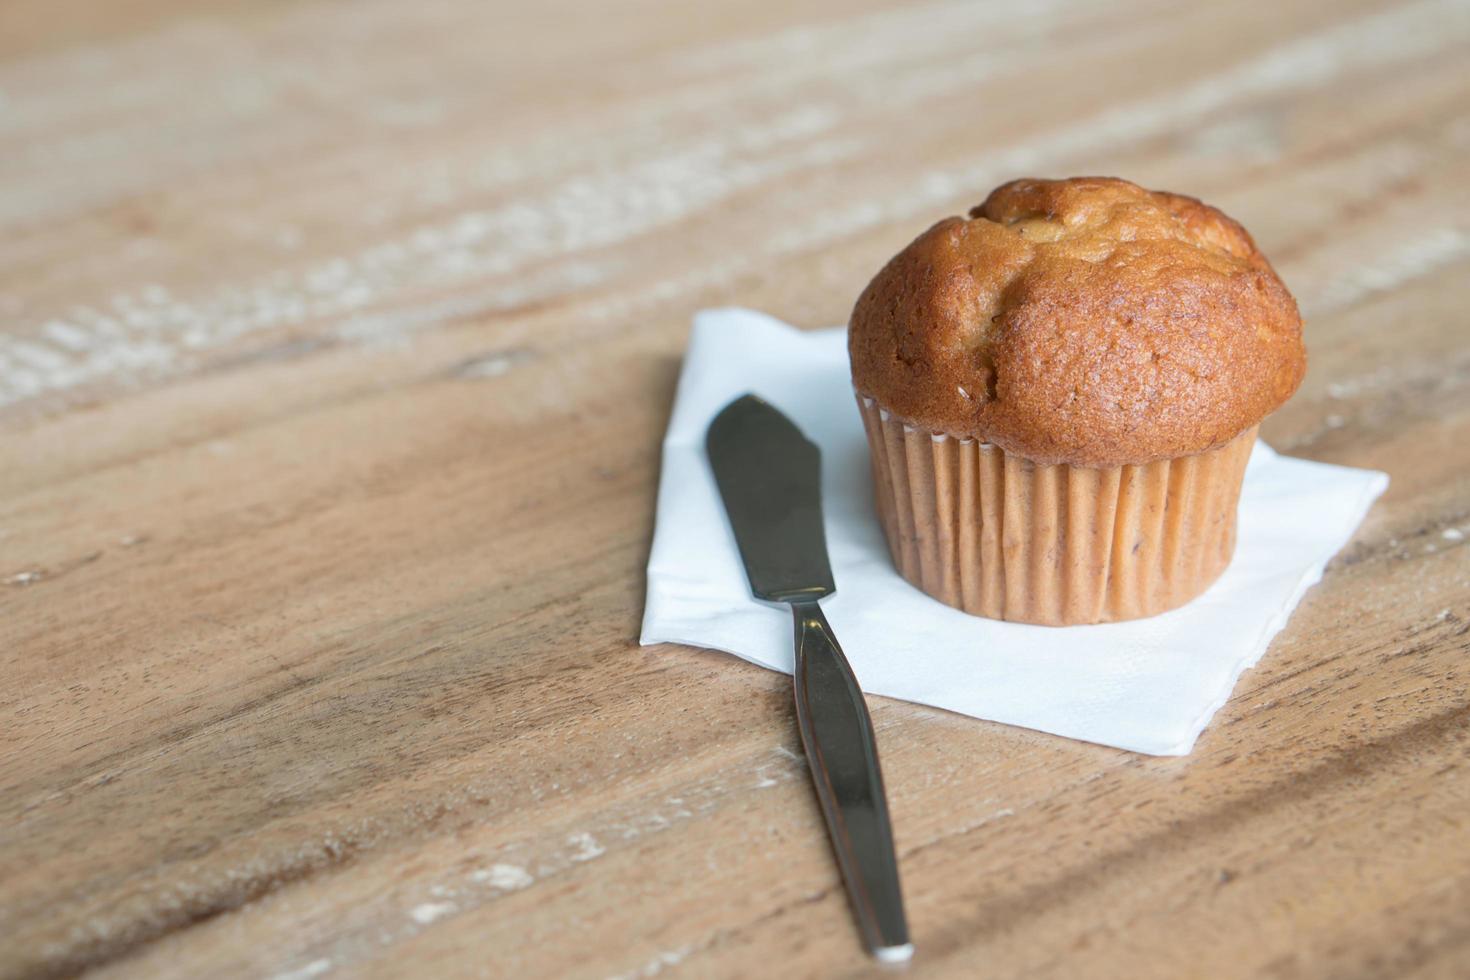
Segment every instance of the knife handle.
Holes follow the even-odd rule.
[[[896,857],[872,723],[860,688],[828,622],[815,601],[792,603],[795,625],[795,658],[794,677],[798,725],[817,793],[860,932],[871,953],[883,962],[902,962],[913,954],[904,912]]]

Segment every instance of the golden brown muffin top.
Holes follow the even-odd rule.
[[[1022,179],[998,187],[966,218],[945,218],[917,238],[882,269],[859,298],[850,321],[849,346],[855,388],[898,417],[929,430],[985,441],[1037,462],[1101,467],[1195,454],[1222,445],[1282,404],[1297,389],[1306,368],[1297,304],[1244,229],[1225,214],[1193,198],[1149,190],[1116,178]]]

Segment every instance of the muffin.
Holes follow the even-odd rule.
[[[1152,616],[1198,597],[1226,568],[1235,547],[1238,496],[1258,424],[1297,390],[1306,366],[1297,305],[1244,228],[1221,212],[1191,197],[1147,190],[1119,178],[1021,179],[996,188],[967,218],[947,217],[919,236],[879,272],[857,301],[848,329],[852,377],[871,449],[877,511],[895,563],[907,581],[949,605],[990,618],[1049,625],[1093,623]]]

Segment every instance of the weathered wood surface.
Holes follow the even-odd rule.
[[[1312,366],[1303,390],[1263,431],[1288,453],[1389,470],[1393,486],[1187,759],[1150,759],[887,701],[875,702],[922,976],[1464,976],[1470,972],[1470,691],[1470,165],[1470,6],[1463,2],[1208,4],[856,4],[814,0],[729,5],[492,5],[440,0],[295,3],[11,0],[0,22],[0,975],[141,977],[851,975],[866,973],[797,749],[787,680],[710,652],[636,646],[660,439],[691,312],[708,304],[750,304],[806,326],[839,323],[876,265],[919,230],[1016,174],[1116,173],[1217,201],[1254,231],[1307,312]]]

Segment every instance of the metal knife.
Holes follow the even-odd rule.
[[[875,957],[886,962],[906,961],[913,953],[904,912],[896,856],[872,725],[860,687],[817,601],[835,591],[824,535],[820,496],[820,452],[782,412],[752,394],[726,405],[709,427],[705,444],[753,593],[758,599],[791,604],[795,626],[794,686],[800,734],[841,872],[864,942]]]

